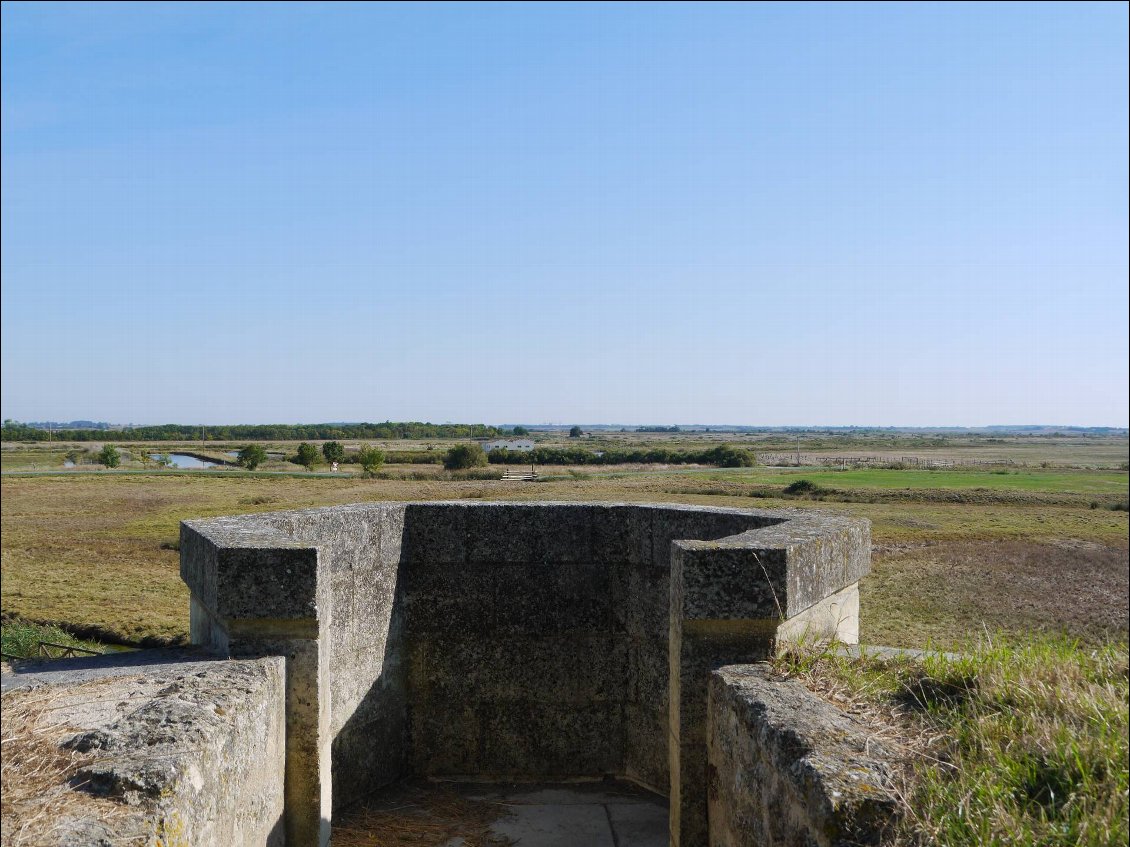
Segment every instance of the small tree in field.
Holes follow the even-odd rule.
[[[487,457],[480,444],[461,444],[453,447],[448,451],[444,459],[444,467],[448,470],[459,470],[484,466],[488,463]]]
[[[308,471],[312,471],[318,462],[318,457],[319,451],[312,445],[304,442],[299,445],[297,452],[297,463],[305,467]]]
[[[106,444],[101,450],[98,455],[99,464],[100,463],[108,468],[116,468],[120,465],[121,459],[120,451],[113,444]]]
[[[328,441],[322,444],[322,453],[327,463],[343,462],[345,458],[345,449],[338,441]]]
[[[361,465],[366,476],[372,476],[378,471],[385,461],[385,455],[383,451],[377,448],[365,445],[359,450],[358,460]]]
[[[578,438],[582,437],[584,433],[580,427],[576,425],[570,428],[569,435],[570,438]]]
[[[265,450],[261,445],[255,444],[244,446],[239,452],[237,458],[238,463],[243,467],[249,470],[254,470],[267,459],[267,454]]]

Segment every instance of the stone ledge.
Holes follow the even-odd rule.
[[[60,752],[81,757],[65,813],[54,821],[55,843],[72,847],[125,843],[143,835],[172,844],[282,845],[283,765],[285,751],[283,659],[274,657],[239,661],[210,659],[188,651],[165,650],[22,664],[3,675],[4,709],[20,709],[24,702],[48,708]]]
[[[824,847],[879,844],[886,827],[895,819],[899,808],[893,777],[900,760],[896,753],[874,740],[868,731],[849,716],[818,697],[796,681],[772,679],[767,664],[725,666],[712,674],[709,689],[708,744],[708,805],[711,844],[715,847],[743,847],[803,844]]]

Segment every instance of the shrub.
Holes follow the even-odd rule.
[[[739,467],[753,467],[756,463],[755,455],[751,452],[731,445],[722,445],[707,452],[710,463],[726,468]]]
[[[824,492],[823,488],[810,480],[800,479],[790,484],[783,489],[783,493],[787,495],[794,496],[814,495]]]
[[[342,462],[345,457],[345,449],[338,441],[328,441],[323,444],[321,449],[327,463]]]
[[[98,455],[98,462],[109,468],[115,468],[119,466],[121,461],[121,455],[118,449],[112,444],[106,444],[101,450]]]
[[[373,476],[385,462],[385,453],[380,449],[367,445],[363,445],[358,454],[358,461],[361,465],[366,476]]]
[[[312,471],[318,461],[318,455],[319,451],[311,444],[304,442],[299,445],[295,459],[296,463],[305,467],[308,471]]]
[[[267,459],[267,454],[265,450],[261,445],[255,444],[244,446],[239,452],[237,458],[239,465],[249,470],[254,470]]]
[[[446,470],[461,470],[476,467],[484,466],[488,463],[487,456],[479,444],[459,444],[448,450],[443,463]]]

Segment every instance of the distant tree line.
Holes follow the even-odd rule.
[[[446,451],[389,451],[384,460],[390,464],[443,464],[450,469],[462,469],[486,464],[521,465],[593,465],[646,464],[700,464],[724,467],[753,467],[756,463],[755,455],[750,451],[727,444],[697,451],[683,451],[660,448],[644,449],[613,449],[602,451],[564,447],[541,447],[526,451],[510,451],[504,448],[497,448],[485,453],[479,444],[456,445]],[[357,453],[349,453],[343,461],[348,464],[359,463],[360,459]],[[297,464],[302,464],[297,455],[290,460]]]
[[[437,424],[417,422],[401,422],[334,424],[197,426],[174,424],[135,427],[121,430],[73,429],[48,431],[10,420],[4,421],[0,438],[4,441],[200,441],[253,441],[367,439],[378,440],[468,438],[472,433],[472,426],[465,424]],[[503,434],[497,427],[475,424],[473,430],[475,436],[492,437]]]
[[[492,464],[583,465],[654,464],[704,464],[725,467],[750,467],[757,464],[753,452],[729,445],[721,445],[703,450],[673,450],[664,448],[612,449],[601,451],[563,447],[540,447],[527,451],[510,451],[503,448],[497,448],[487,453],[487,460]]]

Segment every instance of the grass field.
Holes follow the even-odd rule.
[[[374,500],[485,499],[585,500],[686,502],[760,508],[792,507],[829,509],[869,518],[873,525],[873,573],[862,582],[864,638],[871,642],[910,646],[954,643],[985,626],[1016,632],[1061,631],[1095,642],[1125,637],[1127,618],[1127,513],[1110,508],[1127,498],[1127,473],[1118,471],[1019,469],[1005,473],[964,470],[701,469],[626,468],[604,474],[588,469],[546,469],[548,481],[523,483],[453,478],[435,466],[390,466],[384,479],[294,473],[252,476],[236,472],[75,472],[53,475],[5,475],[2,487],[2,605],[4,612],[35,620],[61,622],[80,635],[134,643],[174,641],[186,637],[188,596],[178,574],[178,523],[189,518]],[[816,498],[785,496],[784,487],[802,478],[823,488]]]
[[[850,658],[833,649],[791,651],[775,661],[777,671],[800,680],[839,708],[848,708],[877,742],[902,751],[910,767],[899,788],[904,802],[903,813],[882,843],[910,847],[936,844],[957,847],[1053,845],[1096,847],[1127,843],[1129,829],[1127,799],[1130,775],[1127,737],[1128,657],[1126,644],[1084,649],[1063,639],[1031,637],[1013,643],[983,636],[963,645],[960,656],[931,654],[921,658]]]

